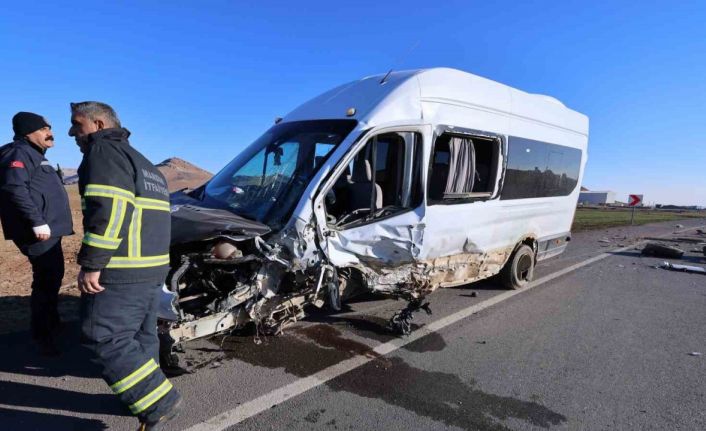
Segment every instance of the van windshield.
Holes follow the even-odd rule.
[[[356,126],[357,120],[317,120],[282,123],[274,126],[248,147],[222,170],[206,185],[203,198],[206,204],[227,209],[238,215],[267,224],[274,229],[279,228],[287,219],[300,199],[309,182],[332,152]]]

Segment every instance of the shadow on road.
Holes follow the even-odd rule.
[[[29,333],[25,331],[0,335],[0,345],[4,346],[4,351],[0,358],[0,372],[34,376],[57,377],[69,376],[82,377],[100,377],[100,369],[89,360],[91,354],[79,344],[79,322],[69,322],[64,325],[57,344],[62,352],[62,356],[54,357],[43,357],[39,355]]]
[[[64,388],[69,386],[69,380],[75,377],[86,378],[100,378],[100,369],[89,360],[89,352],[79,344],[79,322],[71,322],[64,325],[58,344],[63,353],[59,357],[43,357],[38,354],[28,332],[20,332],[0,335],[0,345],[4,346],[0,361],[0,372],[16,375],[54,378],[44,385],[13,381],[0,380],[0,406],[0,430],[85,430],[89,431],[106,429],[102,421],[49,413],[40,413],[24,410],[35,408],[59,410],[81,414],[97,414],[117,416],[131,416],[126,408],[111,393],[99,394],[81,392]],[[8,405],[18,409],[7,409]]]
[[[78,392],[59,388],[23,383],[0,381],[0,404],[10,406],[64,410],[78,413],[99,414],[118,416],[130,416],[125,406],[117,402],[117,398],[111,394],[98,394]],[[5,424],[5,418],[0,417],[0,423]],[[59,426],[46,429],[64,429]],[[20,429],[9,427],[5,429]]]
[[[4,429],[11,430],[56,430],[79,431],[100,431],[108,428],[102,421],[91,419],[84,419],[56,414],[48,414],[15,410],[11,409],[0,408],[0,420]]]

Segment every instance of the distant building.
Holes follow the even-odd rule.
[[[578,201],[579,204],[588,205],[602,205],[611,204],[615,203],[615,193],[611,191],[581,191]]]

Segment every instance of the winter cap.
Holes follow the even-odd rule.
[[[27,135],[44,127],[51,127],[41,115],[28,112],[18,112],[12,119],[13,129],[15,136],[22,137]]]

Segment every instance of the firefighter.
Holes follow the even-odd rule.
[[[181,397],[159,368],[159,345],[157,333],[157,308],[160,289],[169,269],[170,217],[169,194],[165,178],[146,158],[128,143],[130,132],[122,127],[116,113],[109,105],[98,102],[71,103],[71,126],[69,135],[75,138],[84,156],[79,169],[79,189],[82,199],[84,236],[77,260],[81,268],[77,281],[81,293],[81,327],[83,342],[95,355],[97,361],[103,368],[103,377],[113,391],[140,421],[140,430],[159,430],[180,410]]]
[[[57,308],[58,294],[64,274],[64,261],[61,241],[63,236],[73,234],[71,213],[66,192],[57,173],[45,157],[45,152],[55,144],[50,125],[42,116],[28,112],[19,112],[13,118],[14,141],[0,148],[0,215],[5,239],[12,240],[23,254],[27,256],[32,268],[33,278],[30,306],[31,312],[31,331],[33,339],[37,342],[41,354],[51,356],[60,354],[54,342],[54,336],[61,324]]]

